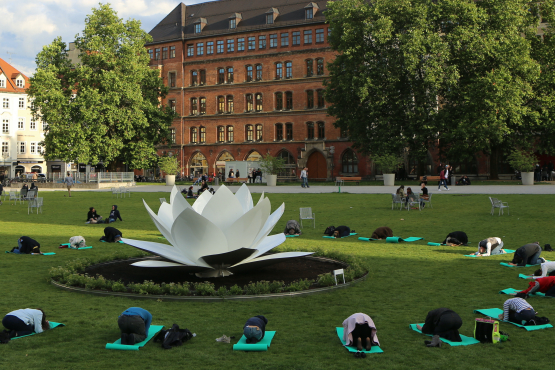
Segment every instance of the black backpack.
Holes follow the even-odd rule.
[[[525,326],[544,325],[548,324],[550,321],[547,317],[543,317],[535,316],[535,317],[529,320],[524,324]]]
[[[173,324],[172,328],[166,330],[162,330],[158,333],[154,339],[154,342],[162,342],[162,347],[165,349],[170,349],[176,346],[180,346],[187,341],[195,336],[187,329],[179,329],[179,326],[177,324]]]
[[[327,227],[324,233],[325,235],[332,236],[335,230],[335,227],[334,226],[331,226]]]

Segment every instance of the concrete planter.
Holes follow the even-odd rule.
[[[383,174],[384,186],[394,186],[395,178],[395,174]]]
[[[521,172],[522,180],[522,184],[525,185],[534,185],[534,172]]]
[[[266,175],[267,185],[268,186],[276,186],[277,182],[277,175]]]
[[[166,175],[165,180],[166,180],[166,184],[167,186],[171,186],[175,185],[175,175]]]

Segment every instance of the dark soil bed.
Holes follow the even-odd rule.
[[[195,274],[183,273],[181,268],[177,267],[161,268],[147,268],[131,266],[137,259],[113,262],[87,267],[85,273],[91,276],[100,275],[107,279],[116,281],[121,280],[124,284],[135,283],[142,283],[146,280],[152,281],[159,284],[163,282],[168,283],[181,283],[186,282],[193,283],[207,281],[214,283],[216,289],[222,286],[229,288],[236,284],[242,288],[250,282],[262,281],[282,281],[286,284],[303,279],[315,280],[318,275],[331,272],[336,269],[345,268],[346,265],[337,261],[308,257],[290,259],[246,273],[237,274],[225,277],[213,278],[198,278]]]

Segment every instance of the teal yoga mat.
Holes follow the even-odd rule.
[[[277,331],[266,331],[263,339],[256,343],[252,344],[246,343],[246,337],[243,335],[237,344],[233,344],[233,351],[267,351],[271,344],[271,342]]]
[[[60,323],[49,321],[50,327],[50,329],[53,329],[58,327],[65,326],[65,324],[61,323]],[[32,333],[27,335],[11,338],[11,340],[17,339],[34,335],[38,334],[36,333]]]
[[[291,238],[301,236],[299,235],[286,235],[287,238]]]
[[[74,249],[79,250],[90,249],[94,248],[91,246],[81,247],[79,248],[71,247],[70,243],[63,243],[59,245],[61,246],[59,247],[66,246],[67,246],[68,249]]]
[[[449,344],[452,346],[463,346],[475,344],[480,343],[479,341],[472,337],[468,337],[461,334],[460,336],[462,341],[460,342],[453,342],[443,338],[440,338],[442,342]],[[418,328],[417,330],[416,324],[410,324],[409,327],[413,330],[417,332],[422,334],[422,333]],[[433,335],[429,334],[424,334],[431,337]],[[418,325],[424,326],[423,325],[425,324],[423,323],[419,324]]]
[[[500,265],[513,268],[516,267],[526,267],[539,266],[539,264],[535,265],[528,265],[528,264],[525,266],[514,266],[510,265],[507,263],[501,262]]]
[[[53,255],[57,254],[53,252],[50,252],[46,253],[42,253],[42,255]],[[26,254],[21,254],[8,251],[5,251],[5,253],[16,254],[20,255],[24,255]],[[30,254],[33,255],[40,255],[38,254]]]
[[[474,313],[479,313],[497,320],[504,322],[509,323],[518,327],[523,328],[528,331],[531,331],[545,329],[554,327],[550,324],[540,325],[525,326],[512,322],[498,319],[499,315],[503,313],[503,310],[498,308],[491,308],[489,309],[482,309],[474,310]]]
[[[351,236],[357,235],[357,233],[350,233],[350,235],[348,236],[342,237],[340,238],[345,238]],[[323,238],[337,239],[335,237],[331,236],[323,236]]]
[[[509,295],[520,292],[522,290],[517,290],[512,288],[509,288],[499,291],[499,294],[507,294]],[[547,296],[543,293],[540,292],[531,294],[529,295],[531,296],[545,297]],[[547,297],[549,297],[548,295]]]
[[[121,338],[113,343],[107,343],[105,346],[106,349],[119,350],[128,350],[139,351],[140,347],[142,347],[147,344],[147,342],[155,336],[163,327],[163,325],[151,325],[149,329],[149,334],[145,340],[134,345],[125,345],[121,344]]]
[[[428,242],[427,245],[432,246],[439,246],[446,245],[441,243],[440,243]]]
[[[523,274],[519,274],[519,276],[517,277],[524,279],[528,279],[528,275]],[[531,280],[530,278],[529,280]]]
[[[515,252],[515,250],[505,249],[504,249],[506,253],[498,254],[492,256],[497,256],[501,255],[510,254]],[[477,255],[473,254],[471,255],[465,255],[465,257],[484,258],[482,257],[478,257]],[[486,256],[489,257],[491,256]],[[503,264],[502,262],[501,264]]]
[[[425,238],[417,237],[411,237],[404,239],[403,238],[394,236],[395,237],[387,237],[386,240],[387,243],[391,243],[408,242],[412,242],[420,240],[422,240]]]
[[[122,243],[123,245],[123,241],[119,241],[117,242],[115,243]],[[102,240],[99,241],[103,242],[107,242],[108,241]]]
[[[371,238],[359,237],[358,240],[365,241],[376,241],[381,239],[379,239]]]
[[[346,343],[343,338],[344,332],[344,328],[342,327],[336,327],[336,331],[339,338],[343,346],[350,352],[363,352],[369,354],[379,353],[383,353],[384,351],[378,346],[372,346],[370,351],[368,351],[364,349],[360,351],[357,351],[356,347],[348,346],[347,347]]]

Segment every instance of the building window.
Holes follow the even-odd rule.
[[[253,141],[254,133],[253,126],[251,125],[247,125],[246,128],[246,141]]]
[[[307,8],[309,9],[305,9],[305,17],[308,21],[308,19],[313,19],[313,8]]]
[[[345,173],[358,173],[358,159],[356,155],[353,150],[347,149],[349,150],[346,150],[341,159],[342,165],[342,172]]]
[[[227,126],[227,142],[234,142],[234,127],[232,126]]]
[[[198,82],[198,72],[196,71],[191,71],[191,86],[196,86]]]
[[[304,33],[304,44],[312,44],[312,30],[305,30]]]
[[[234,52],[234,49],[235,43],[234,39],[228,39],[227,42],[227,52],[230,53],[230,52]]]
[[[200,143],[205,143],[206,141],[206,127],[200,127]]]
[[[37,130],[36,121],[33,119],[31,119],[30,122],[30,130]]]
[[[257,64],[256,67],[256,81],[261,81],[262,79],[262,66],[261,64]]]
[[[214,52],[214,42],[207,42],[207,55],[212,55]]]
[[[281,36],[281,47],[289,46],[289,33],[282,33]]]
[[[276,63],[276,73],[275,78],[278,79],[282,79],[283,75],[283,64],[281,62],[277,62],[279,63]]]
[[[171,138],[171,143],[175,143],[176,141],[176,130],[175,128],[171,128],[170,132]]]
[[[218,84],[221,84],[225,83],[225,69],[223,68],[218,68]]]
[[[308,59],[307,61],[306,59],[306,76],[308,77],[312,77],[313,75],[313,61],[312,59]]]
[[[201,86],[206,84],[206,72],[205,70],[201,70],[199,71],[200,77],[200,81],[199,83]]]
[[[288,79],[293,77],[292,68],[292,62],[286,62],[286,73],[285,78],[287,78]]]
[[[162,59],[168,59],[168,47],[162,47]]]
[[[236,29],[236,18],[233,18],[229,20],[229,28],[232,29]]]
[[[292,33],[292,44],[293,46],[300,45],[300,31],[297,31]]]
[[[283,108],[283,95],[281,92],[277,92],[276,94],[275,92],[275,110],[282,110]]]
[[[176,50],[175,46],[170,46],[170,53],[169,57],[171,58],[175,58],[176,56]]]
[[[224,113],[225,111],[225,97],[223,96],[218,96],[217,99],[217,113],[220,114]]]
[[[263,135],[263,131],[262,124],[257,124],[256,127],[256,135],[255,140],[258,141],[262,141]]]
[[[245,39],[243,38],[238,38],[238,51],[244,51],[245,49]]]
[[[318,138],[322,140],[323,139],[325,139],[325,123],[323,122],[318,122]]]
[[[48,130],[48,123],[44,121],[42,121],[42,131],[45,132]]]
[[[202,56],[204,53],[204,43],[197,43],[197,56]]]
[[[169,86],[172,87],[176,87],[176,72],[169,72],[168,76],[169,82]]]
[[[270,48],[277,48],[278,44],[277,34],[271,34],[270,37]]]
[[[283,125],[280,123],[279,123],[275,125],[276,129],[276,141],[282,141],[283,139]]]
[[[26,142],[19,142],[18,145],[18,154],[25,154],[26,152]]]
[[[187,56],[190,57],[194,56],[194,45],[187,45]]]
[[[2,142],[2,153],[9,153],[9,149],[8,151],[9,145],[8,147],[9,143],[7,142]]]
[[[266,36],[264,35],[265,36],[260,36],[258,37],[259,43],[259,49],[266,49]]]
[[[175,112],[176,110],[176,100],[173,99],[168,101],[168,104],[171,110]]]
[[[38,153],[36,151],[36,146],[37,148],[36,142],[30,142],[30,154],[34,154]]]
[[[266,17],[266,24],[273,24],[274,22],[274,15],[273,13],[271,14],[267,14]]]
[[[202,29],[201,25],[200,23],[196,23],[194,26],[195,33],[197,34],[201,33]]]
[[[223,143],[225,139],[225,130],[224,126],[218,126],[217,129],[217,137],[218,143]]]
[[[205,97],[201,97],[200,99],[199,108],[199,112],[202,116],[202,114],[206,114],[206,99]]]
[[[3,98],[3,105],[2,105],[4,109],[9,109],[9,99],[7,98]]]
[[[233,67],[228,67],[227,70],[227,83],[233,83],[234,79],[233,74],[234,76],[234,71]]]
[[[253,101],[253,95],[251,94],[246,94],[245,100],[246,102],[246,112],[252,112],[254,108]]]
[[[24,109],[25,107],[25,98],[19,98],[19,102],[18,106],[20,109]]]
[[[291,123],[286,123],[286,140],[293,140],[293,124]]]
[[[157,48],[155,50],[155,58],[156,60],[160,60],[160,50],[161,49]]]
[[[286,103],[286,109],[288,110],[292,110],[293,108],[293,103],[292,99],[293,95],[292,92],[287,92],[285,93]]]
[[[314,138],[314,123],[310,122],[308,122],[307,125],[307,139],[309,140],[313,140]]]
[[[325,106],[324,91],[323,89],[319,89],[318,91],[317,89],[317,107],[320,108],[324,108]]]
[[[255,50],[255,37],[248,37],[248,50]]]
[[[307,100],[307,109],[311,109],[314,108],[314,94],[313,90],[309,90],[306,92]]]
[[[324,60],[322,59],[318,59],[316,60],[317,66],[317,75],[324,75]]]
[[[224,53],[224,42],[223,40],[219,40],[218,42],[217,40],[217,53],[220,54],[220,53]]]
[[[324,29],[322,28],[320,29],[316,29],[316,43],[323,43],[324,41]]]
[[[197,98],[191,98],[190,108],[191,106],[190,113],[192,115],[197,115],[198,113],[198,109]]]
[[[24,86],[24,80],[20,79],[17,79],[16,82],[16,87],[21,88],[25,87]]]
[[[232,95],[228,95],[226,101],[226,112],[229,113],[233,113],[234,111],[234,100]]]
[[[148,51],[149,56],[151,60],[155,58],[154,57],[153,51],[154,50],[150,49]],[[3,87],[3,80],[0,80],[0,87]]]
[[[257,112],[261,112],[263,108],[263,103],[262,94],[260,93],[256,93],[255,96],[255,108]]]
[[[196,127],[192,127],[190,130],[191,133],[190,140],[191,143],[197,143],[197,129]]]
[[[246,82],[251,82],[253,79],[253,67],[251,65],[247,65],[246,68]]]
[[[24,118],[18,118],[18,130],[24,130]]]

